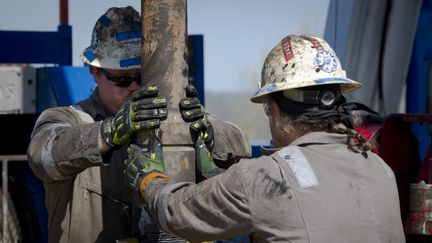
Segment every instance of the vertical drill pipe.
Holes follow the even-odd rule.
[[[192,142],[190,137],[188,125],[182,121],[178,108],[179,102],[185,95],[185,88],[188,82],[188,68],[187,59],[188,55],[187,42],[187,0],[142,0],[141,10],[142,12],[142,81],[143,85],[149,84],[153,84],[157,85],[160,91],[160,96],[167,98],[168,117],[166,121],[163,121],[161,126],[162,134],[163,150],[166,172],[171,178],[181,180],[194,181],[195,175],[194,151]],[[144,144],[150,133],[143,132],[138,135],[138,143]]]
[[[186,181],[194,181],[195,173],[194,152],[189,134],[188,126],[181,120],[178,108],[179,101],[185,96],[185,90],[188,80],[187,52],[186,5],[186,0],[142,0],[142,50],[142,81],[143,85],[150,84],[154,84],[158,86],[160,92],[160,96],[167,98],[168,118],[161,124],[163,148],[163,157],[167,174],[174,180]],[[182,243],[186,241],[171,235],[169,235],[156,228],[145,226],[145,228],[155,230],[147,230],[144,235],[144,238],[152,242],[169,242]],[[149,142],[150,150],[158,151],[151,143],[154,139],[155,133],[143,132],[138,135],[138,143],[144,144],[149,135],[152,137]]]
[[[168,109],[174,108],[177,110],[180,99],[184,97],[185,89],[188,79],[187,53],[186,6],[186,0],[143,0],[142,5],[142,29],[143,33],[142,52],[142,61],[143,65],[142,74],[144,84],[152,83],[158,85],[161,95],[168,97]],[[176,119],[172,116],[167,119]]]

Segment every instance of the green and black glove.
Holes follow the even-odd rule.
[[[145,151],[137,145],[133,144],[130,145],[127,151],[128,153],[128,157],[125,161],[125,168],[124,172],[125,176],[125,183],[131,188],[136,191],[143,193],[147,185],[153,180],[159,178],[165,179],[169,179],[169,177],[163,173],[165,173],[165,168],[163,159],[162,154],[161,145],[160,141],[154,141],[149,141],[149,143],[154,143],[152,144],[161,150],[157,151],[152,151],[152,149],[148,152]],[[151,137],[156,138],[156,135]]]
[[[122,106],[115,116],[103,120],[101,126],[101,133],[104,140],[108,145],[112,147],[123,144],[129,140],[131,135],[142,129],[150,129],[159,128],[161,120],[165,120],[167,117],[167,102],[166,98],[158,97],[159,91],[155,85],[147,85],[134,93],[130,99]]]
[[[206,112],[200,101],[197,96],[197,92],[194,86],[188,85],[186,89],[186,94],[187,98],[183,98],[180,102],[179,107],[182,119],[186,122],[190,123],[190,134],[194,143],[199,138],[203,140],[208,146],[212,144],[214,136],[213,133],[213,129],[207,118]]]
[[[213,155],[209,147],[213,146],[213,140],[214,136],[213,129],[210,123],[208,122],[206,112],[204,108],[197,97],[197,93],[194,86],[189,85],[186,89],[186,94],[187,98],[185,98],[180,101],[179,108],[182,117],[185,122],[190,122],[190,132],[195,148],[195,158],[199,176],[197,176],[197,181],[200,181],[221,173],[223,170],[216,166],[213,160]]]

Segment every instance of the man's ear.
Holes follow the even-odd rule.
[[[96,83],[97,85],[98,83],[100,78],[101,72],[100,68],[95,67],[93,66],[89,66],[90,72],[94,78],[94,79]]]
[[[281,124],[281,111],[276,101],[272,99],[272,100],[268,102],[269,107],[267,117],[268,115],[269,123],[270,127],[273,127],[274,129],[278,130],[282,129]],[[271,129],[273,128],[269,128]]]
[[[279,106],[276,101],[272,99],[270,102],[270,114],[273,118],[274,119],[280,120],[282,113],[281,115],[281,110]]]
[[[97,67],[96,67],[89,65],[89,69],[90,73],[94,76],[96,75],[100,75],[100,69]]]

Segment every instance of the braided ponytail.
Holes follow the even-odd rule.
[[[370,150],[371,146],[371,144],[363,137],[357,132],[353,129],[348,128],[344,125],[340,123],[333,123],[331,124],[330,125],[330,130],[335,133],[344,134],[348,135],[347,136],[347,142],[348,149],[356,153],[360,153],[366,158],[367,158],[367,154],[366,152]]]

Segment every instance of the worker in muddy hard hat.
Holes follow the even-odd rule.
[[[369,144],[351,128],[347,121],[343,107],[346,102],[343,94],[359,88],[361,84],[347,78],[335,53],[325,41],[317,37],[307,35],[286,37],[271,50],[264,63],[260,88],[250,99],[255,103],[262,103],[268,119],[274,147],[272,154],[254,159],[243,159],[222,173],[198,184],[186,182],[174,182],[164,175],[164,164],[161,158],[150,158],[147,153],[135,146],[129,146],[126,175],[130,186],[138,190],[153,221],[166,231],[194,242],[250,235],[252,242],[405,242],[400,215],[399,202],[394,173],[385,162],[369,150]],[[215,169],[212,159],[202,145],[202,139],[198,136],[195,140],[196,153],[204,168]]]
[[[107,10],[96,22],[91,38],[91,45],[83,51],[80,57],[88,66],[97,86],[90,98],[70,106],[51,108],[44,111],[37,120],[28,150],[28,158],[33,172],[44,182],[46,193],[46,204],[49,217],[48,222],[48,234],[49,242],[111,242],[126,238],[138,238],[138,225],[140,210],[136,193],[125,186],[123,172],[125,168],[123,162],[126,157],[127,144],[134,140],[136,132],[145,128],[150,129],[159,127],[160,121],[167,118],[166,98],[158,96],[158,90],[155,84],[149,84],[141,88],[141,19],[138,12],[129,6],[120,8],[114,7]],[[223,137],[228,141],[237,141],[242,135],[240,130],[232,129],[231,137]],[[250,146],[247,140],[241,140],[245,151],[228,151],[234,155],[245,153]],[[214,134],[219,134],[218,129],[225,126],[223,122],[216,122]],[[218,152],[220,142],[216,142],[217,137],[214,142],[214,152]],[[228,148],[223,146],[224,152]]]

